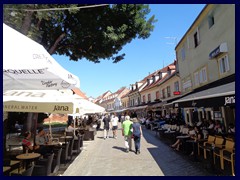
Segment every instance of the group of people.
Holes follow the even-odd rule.
[[[141,125],[136,117],[130,119],[130,116],[126,115],[125,117],[124,115],[124,120],[121,120],[122,126],[122,135],[124,138],[126,152],[128,152],[132,150],[132,139],[134,139],[135,145],[135,152],[136,154],[140,154],[140,142],[142,134],[142,132]],[[117,139],[117,132],[119,119],[115,112],[111,117],[109,114],[105,114],[104,119],[103,117],[104,129],[104,140],[108,138],[109,138],[109,131],[111,126],[113,133],[113,138]]]
[[[38,134],[36,136],[35,143],[33,143],[31,142],[31,138],[32,136],[30,131],[26,131],[24,134],[24,139],[22,140],[22,144],[24,147],[26,151],[33,152],[33,151],[42,154],[40,155],[44,155],[51,152],[51,149],[47,146],[46,146],[50,141],[49,135],[46,133],[42,127],[41,126],[38,130]]]

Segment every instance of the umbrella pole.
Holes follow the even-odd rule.
[[[33,113],[33,117],[34,127],[34,148],[36,145],[36,133],[37,125],[38,113]],[[32,149],[35,150],[35,148]]]
[[[52,140],[52,134],[51,121],[49,117],[49,134],[50,138],[49,141]]]
[[[73,116],[74,127],[74,131],[73,134],[75,138],[75,116]]]

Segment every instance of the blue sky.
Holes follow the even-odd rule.
[[[89,97],[91,96],[95,98],[100,95],[109,90],[113,93],[123,86],[130,87],[130,85],[144,78],[150,73],[162,68],[162,67],[172,63],[175,59],[175,45],[183,36],[194,21],[205,5],[203,4],[176,4],[178,5],[170,4],[154,4],[150,5],[151,11],[150,16],[154,14],[157,20],[154,30],[149,38],[144,40],[140,39],[135,39],[130,43],[123,47],[121,53],[126,53],[125,59],[114,65],[111,60],[102,60],[101,63],[96,64],[84,59],[77,62],[68,60],[70,58],[63,56],[53,55],[54,58],[66,69],[80,78],[80,89]]]

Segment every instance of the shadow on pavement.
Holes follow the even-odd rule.
[[[124,152],[126,151],[126,149],[122,147],[114,146],[112,148],[120,150]]]

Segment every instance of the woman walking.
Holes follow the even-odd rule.
[[[133,129],[133,135],[135,146],[135,152],[136,154],[140,154],[140,142],[142,134],[142,131],[141,126],[137,118],[133,118],[132,122],[133,121],[132,127]]]

